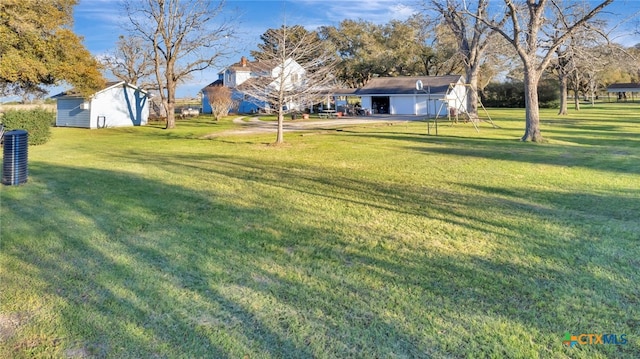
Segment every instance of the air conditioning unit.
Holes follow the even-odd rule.
[[[90,108],[90,102],[83,102],[80,106],[81,109],[84,110],[89,110]]]

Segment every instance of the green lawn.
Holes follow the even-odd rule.
[[[478,134],[469,123],[440,127],[438,136],[427,136],[425,123],[372,124],[310,134],[286,133],[284,146],[271,146],[276,134],[226,136],[201,139],[205,134],[234,128],[229,119],[215,124],[204,118],[178,122],[179,129],[168,131],[155,127],[92,130],[55,128],[50,143],[29,148],[29,180],[26,185],[1,187],[0,296],[0,357],[152,358],[640,358],[640,105],[601,105],[564,117],[542,110],[545,144],[520,143],[524,127],[523,110],[492,110],[490,114],[500,130],[483,124]],[[626,335],[626,345],[579,345],[571,349],[562,344],[565,332]]]

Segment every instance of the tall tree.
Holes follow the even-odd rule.
[[[496,41],[491,41],[495,32],[479,19],[485,18],[488,4],[488,0],[477,0],[474,6],[475,8],[468,6],[465,1],[450,0],[445,1],[437,0],[430,0],[430,5],[442,18],[443,22],[453,35],[457,43],[459,52],[464,62],[466,81],[471,90],[468,94],[467,101],[467,110],[470,118],[478,118],[478,84],[480,71],[484,58],[484,54],[488,46],[492,44],[496,45]],[[472,11],[473,15],[468,14]]]
[[[145,89],[158,89],[162,87],[153,84],[152,76],[155,72],[155,62],[153,49],[149,46],[150,44],[143,39],[135,35],[125,36],[121,35],[118,40],[117,47],[113,53],[102,58],[103,65],[117,78],[128,83],[134,84]]]
[[[584,15],[567,21],[566,27],[554,39],[544,35],[552,31],[543,31],[548,22],[547,17],[564,15],[562,11],[552,11],[556,8],[562,9],[561,0],[527,0],[522,4],[509,0],[504,0],[505,8],[501,18],[491,18],[487,15],[478,16],[468,11],[470,15],[475,16],[495,31],[502,35],[514,48],[523,64],[524,70],[525,104],[526,108],[525,125],[525,132],[521,139],[525,141],[542,142],[544,139],[540,131],[540,120],[537,88],[542,74],[552,60],[556,50],[560,46],[572,35],[597,15],[600,11],[613,2],[613,0],[605,0],[588,9]]]
[[[267,76],[240,84],[242,91],[251,98],[270,104],[275,107],[278,118],[276,145],[284,142],[283,126],[284,120],[284,115],[288,110],[287,104],[292,103],[296,104],[311,103],[322,100],[337,85],[333,74],[336,63],[335,51],[330,48],[313,32],[299,31],[299,36],[289,36],[290,26],[283,26],[278,29],[268,29],[263,36],[263,42],[275,45],[264,47],[258,56],[269,68],[269,72],[273,76]],[[300,65],[299,69],[295,64]]]
[[[337,27],[331,26],[322,27],[319,31],[322,39],[328,41],[334,45],[340,59],[337,69],[339,79],[348,86],[353,87],[363,86],[375,75],[384,72],[384,46],[381,46],[383,36],[381,26],[365,20],[343,20]]]
[[[52,0],[48,1],[26,0],[2,0],[0,4],[0,93],[4,94],[23,95],[27,93],[36,93],[46,91],[40,86],[59,84],[62,80],[73,85],[78,92],[84,95],[89,95],[102,87],[104,83],[99,64],[82,44],[82,39],[73,33],[71,29],[73,21],[73,7],[77,4],[77,0]]]
[[[557,58],[551,67],[556,74],[560,84],[560,100],[559,115],[567,115],[567,109],[568,92],[570,84],[574,91],[574,109],[579,111],[579,92],[583,83],[583,74],[589,74],[589,83],[606,64],[606,58],[601,50],[606,48],[609,40],[605,30],[606,22],[602,21],[592,20],[567,37],[565,41],[556,48],[555,52]],[[571,2],[562,7],[554,7],[553,11],[557,14],[552,18],[552,32],[548,35],[552,40],[566,33],[566,27],[577,19],[583,16],[587,10],[581,2]]]
[[[160,92],[160,96],[167,113],[166,125],[167,129],[175,128],[175,109],[176,91],[178,84],[196,72],[204,70],[215,65],[218,60],[229,52],[230,39],[235,33],[233,23],[228,20],[217,21],[221,15],[225,2],[221,1],[216,4],[206,0],[126,0],[124,7],[137,35],[142,37],[152,45],[155,65],[155,76]]]
[[[417,14],[404,21],[393,20],[386,24],[377,24],[362,20],[344,20],[337,27],[327,26],[320,29],[321,38],[330,42],[334,45],[341,60],[337,72],[341,81],[352,87],[358,87],[364,85],[374,76],[404,76],[427,75],[441,75],[459,72],[462,67],[460,57],[455,56],[457,52],[455,42],[441,30],[437,36],[425,25],[424,18]],[[438,41],[434,40],[439,37]]]

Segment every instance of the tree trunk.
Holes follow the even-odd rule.
[[[167,116],[166,129],[172,129],[176,128],[175,117],[175,93],[177,84],[173,78],[173,67],[174,63],[170,60],[167,65],[167,71],[165,75],[167,99]]]
[[[580,111],[580,106],[579,91],[576,89],[573,90],[574,94],[574,107],[576,111]]]
[[[176,128],[175,117],[175,92],[171,85],[167,85],[167,116],[166,129],[172,129]]]
[[[478,86],[478,67],[474,66],[467,67],[467,82],[469,85],[469,90],[467,94],[467,112],[470,120],[478,120],[478,94],[477,90]]]
[[[280,109],[278,111],[278,122],[277,135],[276,144],[280,144],[284,143],[283,129],[284,115],[282,108],[280,105]]]
[[[540,129],[539,106],[538,95],[537,91],[540,74],[535,71],[525,69],[524,77],[526,116],[526,126],[524,135],[521,139],[522,141],[543,142],[544,140],[541,134]]]
[[[568,113],[567,109],[568,93],[568,79],[566,75],[561,71],[559,75],[560,87],[560,108],[558,114],[559,115],[567,115]]]

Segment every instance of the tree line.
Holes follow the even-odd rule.
[[[543,141],[539,124],[539,84],[551,81],[557,83],[560,100],[560,114],[566,113],[568,93],[593,96],[598,90],[613,82],[640,82],[639,46],[626,48],[612,42],[607,31],[612,27],[598,15],[614,1],[574,2],[558,0],[506,0],[489,4],[489,0],[423,0],[421,10],[404,21],[392,20],[383,25],[364,20],[344,20],[335,26],[324,26],[312,31],[296,25],[267,30],[251,55],[255,58],[281,59],[281,54],[293,55],[297,61],[309,65],[306,73],[331,73],[331,80],[342,87],[358,87],[377,76],[402,76],[464,74],[469,84],[481,94],[490,83],[497,81],[521,85],[526,109],[524,141]],[[80,40],[68,30],[76,0],[51,0],[49,8],[34,0],[3,2],[0,6],[0,88],[4,93],[33,91],[45,85],[66,81],[87,93],[103,84],[99,70],[109,69],[117,78],[158,90],[167,114],[167,128],[175,127],[174,111],[176,87],[197,72],[219,64],[220,59],[233,52],[231,42],[236,35],[235,20],[220,18],[225,1],[214,2],[203,0],[126,0],[122,9],[134,29],[121,37],[113,54],[98,64],[82,46],[65,46],[71,43],[79,44]],[[471,91],[467,106],[471,115],[477,115],[476,91]],[[33,62],[28,71],[17,66],[19,55]],[[75,49],[61,55],[55,46]],[[322,63],[312,60],[322,57]]]

